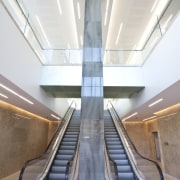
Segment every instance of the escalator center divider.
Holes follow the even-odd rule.
[[[49,172],[47,178],[47,180],[65,180],[66,178],[66,170],[68,162],[71,160],[75,153],[76,149],[76,144],[78,143],[78,139],[80,130],[80,110],[75,110],[66,130],[66,132],[65,132],[61,142],[57,151],[55,157],[53,161]]]

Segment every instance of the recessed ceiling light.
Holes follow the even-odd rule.
[[[80,6],[79,2],[77,2],[77,6],[78,16],[79,20],[81,17],[80,10]]]
[[[38,16],[36,14],[36,19],[39,25],[45,39],[49,47],[50,47],[50,44],[45,32],[40,20]]]
[[[61,119],[57,116],[53,114],[51,114],[51,116],[58,120],[59,120]]]
[[[158,0],[155,0],[152,7],[150,12],[152,13],[154,10],[157,4]]]
[[[30,104],[35,104],[33,102],[24,97],[20,95],[14,91],[7,87],[2,84],[0,84],[0,88],[1,87],[5,89],[11,93],[17,96],[23,100],[29,103]]]
[[[136,111],[135,113],[134,113],[127,117],[122,120],[124,121],[138,114]]]
[[[161,99],[163,98],[159,99],[155,101],[149,105],[147,106],[150,107],[151,107],[161,102],[163,99]]]
[[[109,0],[107,0],[106,7],[105,18],[104,22],[104,26],[106,26],[107,22],[107,18],[109,5]]]
[[[123,23],[121,23],[119,29],[118,34],[116,40],[116,46],[118,43],[119,39],[121,31],[122,31]]]
[[[81,47],[83,44],[83,38],[81,34],[80,39]]]
[[[170,20],[172,19],[173,15],[172,13],[168,18],[166,22],[164,23],[163,28],[163,29],[167,29],[166,28]]]
[[[0,96],[1,96],[7,99],[8,97],[5,95],[1,93],[0,92]]]
[[[21,117],[27,119],[32,119],[30,118],[29,117],[18,114],[15,114],[15,116]]]
[[[142,121],[146,121],[156,118],[158,116],[151,116],[151,117],[143,119]]]
[[[57,0],[58,7],[60,15],[62,15],[62,10],[60,2],[60,0]]]

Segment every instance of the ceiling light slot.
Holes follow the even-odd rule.
[[[23,100],[29,103],[30,104],[35,104],[33,102],[22,96],[14,91],[7,87],[2,84],[0,84],[0,88],[1,87],[13,94],[17,96]]]
[[[162,97],[161,99],[159,99],[148,105],[148,107],[151,107],[161,102],[162,101],[163,101]]]
[[[62,14],[62,10],[60,2],[60,0],[57,0],[58,9],[60,14],[61,16]]]
[[[80,5],[78,1],[77,3],[77,7],[78,17],[80,20],[81,16],[80,11]]]
[[[44,37],[46,41],[48,46],[50,47],[51,46],[46,34],[40,20],[38,16],[36,14],[36,19],[39,25]]]

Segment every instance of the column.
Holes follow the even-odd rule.
[[[83,62],[82,69],[82,78],[81,101],[81,124],[80,139],[79,162],[79,180],[105,180],[104,165],[104,132],[103,109],[103,73],[102,50],[102,41],[101,18],[101,0],[86,0],[85,7],[84,32]]]

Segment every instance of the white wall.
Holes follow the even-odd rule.
[[[69,86],[67,85],[81,86],[82,68],[81,66],[44,66],[42,70],[42,78],[41,85],[60,85]],[[103,70],[104,82],[104,86],[144,86],[144,84],[142,76],[142,68],[140,67],[104,67]]]
[[[40,88],[40,84],[42,73],[42,66],[39,60],[27,42],[10,17],[7,12],[4,8],[0,2],[0,20],[1,24],[0,31],[0,71],[1,75],[8,79],[37,100],[48,107],[53,110],[58,114],[62,116],[68,105],[67,100],[63,99],[56,99],[47,94]],[[61,115],[59,112],[60,107],[64,107],[61,110]]]
[[[115,100],[114,103],[115,106],[118,110],[121,117],[128,112],[129,112],[134,109],[137,108],[167,88],[179,80],[180,80],[180,45],[180,14],[175,20],[164,36],[156,47],[146,61],[142,68],[142,71],[143,81],[145,84],[145,88],[141,93],[129,100],[127,100],[126,104],[124,101],[120,100]],[[121,112],[124,107],[127,107],[127,109],[124,109],[124,112]]]

